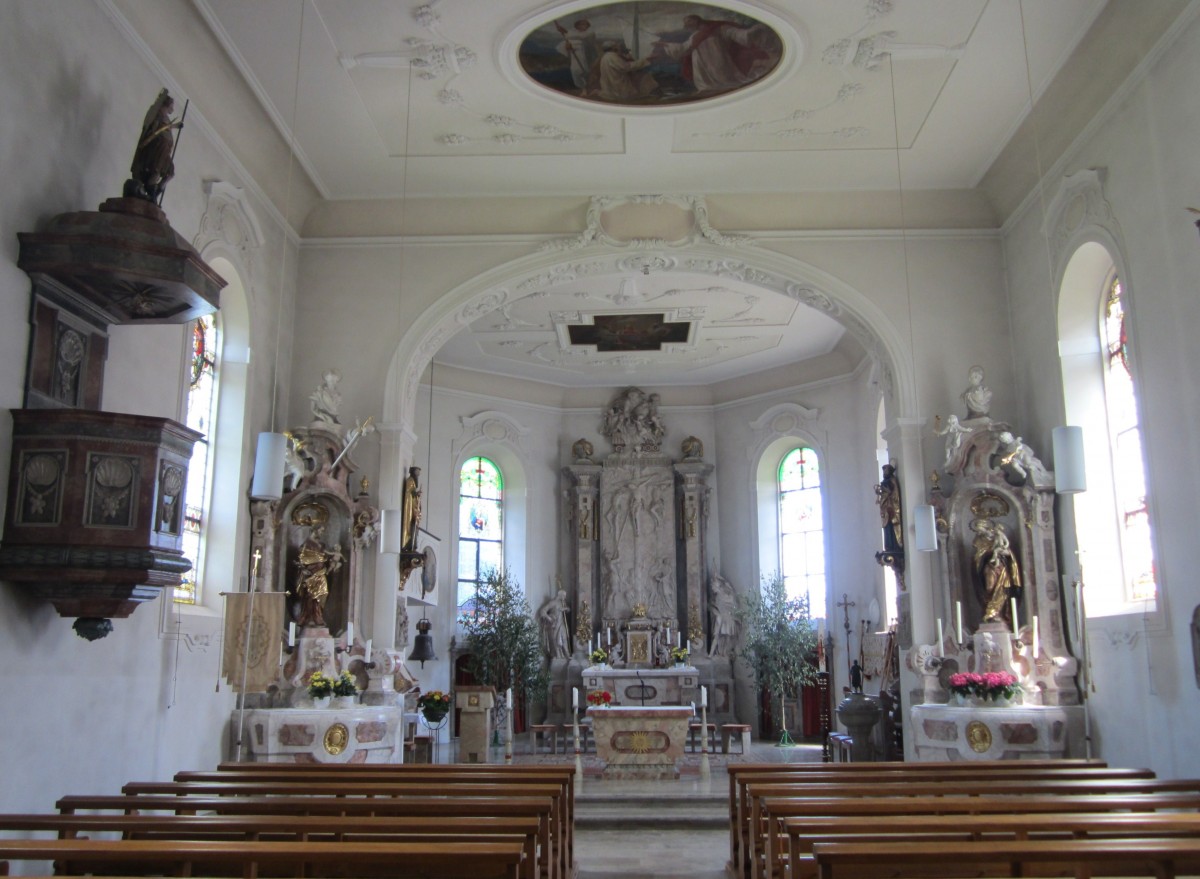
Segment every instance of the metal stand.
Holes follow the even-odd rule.
[[[706,704],[702,704],[701,709],[702,715],[701,738],[701,756],[700,771],[701,777],[706,778],[710,777],[711,773],[708,746],[709,737],[707,719],[707,708]]]
[[[583,776],[579,732],[578,706],[573,707],[573,724],[575,767],[575,783],[578,787],[582,784]]]
[[[431,724],[422,711],[419,715],[420,722],[430,733],[430,762],[434,765],[438,763],[438,756],[440,740],[440,731],[448,724],[449,718],[448,714],[444,716],[441,720],[435,723]]]

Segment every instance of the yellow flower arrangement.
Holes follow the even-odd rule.
[[[313,672],[309,679],[308,690],[308,695],[313,698],[323,698],[331,696],[334,691],[335,681],[318,670]]]

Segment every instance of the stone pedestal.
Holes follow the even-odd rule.
[[[870,696],[860,693],[851,693],[838,705],[836,712],[839,719],[853,739],[851,754],[853,762],[871,762],[874,758],[874,750],[872,742],[872,731],[881,716],[882,710],[877,696]]]
[[[495,703],[496,692],[490,687],[474,686],[461,686],[456,689],[456,708],[460,711],[458,728],[459,740],[459,762],[470,763],[489,763],[489,747],[491,739],[491,713]]]

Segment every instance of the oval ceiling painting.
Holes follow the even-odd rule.
[[[653,107],[700,101],[733,92],[758,82],[777,66],[782,54],[782,41],[772,28],[744,14],[704,4],[659,0],[655,2],[608,3],[574,11],[542,25],[522,40],[519,62],[526,73],[540,85],[566,95],[591,102],[634,107]]]

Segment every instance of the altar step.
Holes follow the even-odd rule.
[[[576,798],[576,827],[583,830],[624,830],[635,828],[644,831],[729,829],[728,796],[724,793],[694,793],[661,795],[600,793],[595,795],[585,792]]]

